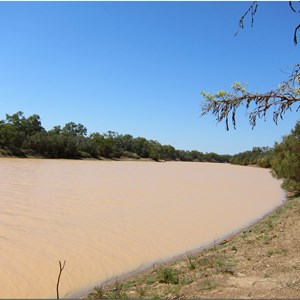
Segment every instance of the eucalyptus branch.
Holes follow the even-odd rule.
[[[300,102],[300,64],[295,66],[295,67],[290,77],[285,81],[280,84],[278,88],[265,93],[254,93],[246,91],[246,87],[239,83],[238,82],[233,84],[231,93],[222,90],[213,95],[202,91],[201,94],[206,100],[202,107],[201,117],[209,113],[215,116],[218,123],[224,121],[226,125],[226,129],[229,130],[229,121],[230,117],[234,128],[236,128],[236,111],[240,106],[244,106],[248,115],[249,121],[253,129],[256,125],[257,118],[266,118],[266,115],[270,108],[274,108],[273,115],[273,121],[277,124],[279,118],[283,120],[283,116],[287,110],[291,110],[293,104]],[[297,108],[297,112],[300,108],[300,104]]]

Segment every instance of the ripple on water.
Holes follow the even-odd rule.
[[[1,252],[0,261],[0,298],[52,298],[56,296],[55,289],[58,271],[58,261],[67,260],[60,287],[60,294],[64,295],[72,293],[106,279],[134,269],[151,262],[167,258],[196,248],[247,224],[273,208],[281,202],[283,197],[279,182],[273,179],[267,170],[218,164],[173,162],[167,163],[79,161],[27,159],[0,159],[0,248]]]

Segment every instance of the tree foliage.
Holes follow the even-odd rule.
[[[202,90],[201,95],[205,98],[206,102],[202,107],[202,116],[210,113],[211,114],[216,117],[217,122],[225,121],[226,129],[229,130],[229,120],[231,119],[234,128],[236,128],[236,113],[238,108],[245,107],[248,114],[249,121],[253,129],[256,124],[257,118],[265,118],[270,108],[273,108],[273,121],[277,124],[279,118],[283,119],[283,115],[289,110],[291,110],[293,105],[297,105],[296,110],[298,111],[300,107],[300,65],[296,65],[291,76],[285,81],[280,84],[278,88],[265,93],[259,93],[257,92],[253,93],[247,91],[245,86],[238,82],[234,83],[232,87],[232,92],[226,92],[222,90],[213,95]]]
[[[87,128],[83,125],[79,123],[69,122],[62,127],[58,125],[47,131],[42,127],[39,115],[35,115],[25,118],[22,112],[18,112],[12,116],[6,115],[6,119],[0,121],[0,154],[4,155],[25,156],[40,156],[50,158],[71,158],[75,159],[84,158],[91,158],[100,159],[104,158],[115,159],[123,157],[135,159],[148,158],[158,161],[165,160],[198,161],[221,162],[229,162],[230,155],[221,155],[214,153],[203,153],[195,150],[191,151],[176,150],[172,145],[163,145],[156,141],[140,137],[135,138],[129,134],[121,135],[114,131],[109,131],[103,134],[96,132],[87,136]]]
[[[288,190],[295,192],[300,192],[300,121],[298,121],[295,127],[292,131],[290,135],[284,136],[282,142],[275,144],[273,157],[271,162],[273,175],[279,179],[283,179],[283,187]]]
[[[269,147],[253,147],[252,150],[245,151],[234,155],[230,158],[230,162],[231,164],[242,165],[246,166],[247,165],[254,165],[265,168],[270,168],[271,166],[271,161],[273,153],[273,149]]]
[[[21,154],[20,150],[23,146],[24,143],[28,137],[37,133],[44,132],[44,129],[41,124],[40,117],[35,114],[26,119],[21,111],[11,115],[6,114],[6,119],[1,121],[0,122],[0,147],[5,149],[9,149],[11,151],[15,154]]]

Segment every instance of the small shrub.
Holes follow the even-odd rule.
[[[187,267],[188,265],[189,270],[193,270],[197,267],[196,266],[194,259],[192,257],[188,256],[187,263]]]
[[[168,268],[162,268],[161,270],[160,268],[159,276],[160,280],[158,281],[161,283],[176,284],[180,283],[179,282],[178,272],[174,269]]]

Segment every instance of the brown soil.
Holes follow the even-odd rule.
[[[103,298],[143,298],[152,299],[167,298],[172,299],[181,298],[300,298],[300,196],[289,198],[283,206],[277,209],[255,225],[248,229],[217,245],[196,254],[186,255],[175,261],[159,265],[155,265],[150,269],[140,274],[129,277],[112,285],[99,287],[87,297],[92,299]]]

